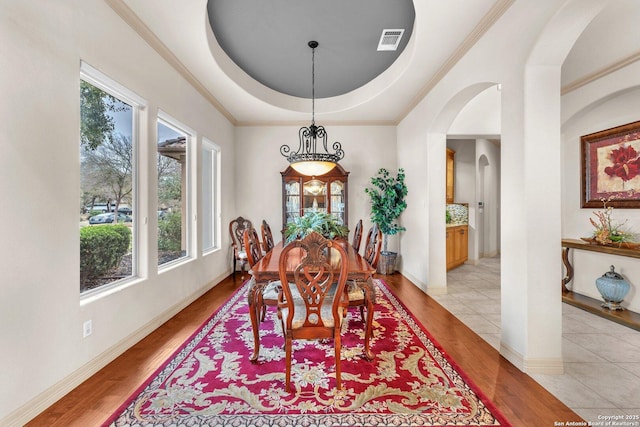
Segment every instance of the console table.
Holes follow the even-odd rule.
[[[562,260],[566,270],[566,274],[562,280],[562,300],[564,302],[626,326],[640,331],[640,314],[627,310],[620,310],[614,311],[601,307],[602,301],[591,298],[571,291],[566,286],[573,278],[574,269],[569,260],[569,253],[570,249],[582,250],[635,258],[640,258],[640,250],[591,244],[578,239],[562,239]]]

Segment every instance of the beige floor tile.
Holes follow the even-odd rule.
[[[603,421],[603,417],[640,415],[640,380],[640,332],[615,323],[567,304],[563,304],[563,353],[565,375],[547,375],[533,374],[532,377],[586,420],[594,422]],[[481,259],[477,266],[466,264],[447,273],[447,294],[433,297],[440,303],[495,348],[499,350],[501,341],[500,290],[500,257]],[[564,422],[573,420],[557,420]]]

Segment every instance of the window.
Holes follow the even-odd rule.
[[[80,226],[80,292],[85,293],[137,276],[136,204],[136,175],[137,123],[139,112],[145,102],[131,92],[83,62],[81,66],[80,95],[80,188],[79,214]]]
[[[219,147],[207,140],[203,138],[202,149],[202,192],[201,196],[202,206],[202,216],[201,220],[202,228],[202,248],[203,252],[208,252],[218,247],[218,235],[220,229],[219,220],[219,203],[218,199],[219,191],[219,172],[220,152]]]
[[[161,113],[158,119],[157,132],[158,138],[157,143],[158,211],[158,265],[162,266],[190,256],[189,248],[190,244],[188,183],[189,171],[188,153],[191,136],[184,126],[180,125],[174,120],[165,114]]]

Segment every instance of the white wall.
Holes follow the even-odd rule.
[[[478,257],[489,257],[494,256],[500,252],[500,207],[501,203],[500,182],[500,171],[501,167],[500,148],[495,141],[490,141],[486,139],[477,139],[476,144],[476,164],[478,169],[477,174],[477,202],[482,201],[483,205],[482,213],[477,204],[474,210],[476,222],[479,232],[478,241]]]
[[[562,221],[563,237],[577,239],[591,236],[593,229],[589,221],[600,208],[580,208],[581,181],[580,144],[580,136],[639,120],[638,109],[640,102],[640,78],[637,73],[629,73],[625,70],[610,77],[617,80],[620,91],[613,94],[600,83],[579,89],[565,97],[568,108],[582,107],[563,125],[563,186]],[[572,264],[575,269],[574,279],[569,285],[576,292],[601,300],[601,297],[595,286],[595,280],[608,270],[610,265],[615,265],[616,271],[623,275],[633,287],[622,305],[636,312],[640,312],[640,264],[637,259],[582,251],[572,250]],[[626,222],[627,228],[640,238],[640,209],[614,209],[613,216],[618,222]]]
[[[441,274],[444,269],[439,241],[444,235],[444,227],[429,219],[429,214],[440,212],[441,196],[438,189],[443,186],[444,150],[440,149],[441,135],[449,133],[453,120],[465,104],[487,87],[501,83],[501,156],[500,187],[501,194],[502,320],[501,353],[522,370],[537,372],[562,372],[561,333],[561,298],[555,284],[561,274],[558,256],[560,245],[560,107],[560,66],[570,47],[602,2],[583,2],[546,0],[534,3],[514,2],[500,19],[429,93],[398,127],[398,163],[430,192],[421,194],[427,201],[417,200],[420,209],[406,213],[405,220],[414,223],[426,217],[429,224],[423,234],[406,234],[401,240],[401,251],[409,258],[404,265],[403,273],[425,290],[441,292],[446,276]],[[545,154],[557,168],[550,173],[540,174]],[[420,167],[414,162],[416,152],[428,162]],[[539,211],[545,199],[552,201],[542,216]],[[429,251],[426,264],[422,256],[426,245]],[[566,19],[576,18],[572,25],[567,26]]]
[[[276,240],[280,240],[282,225],[282,182],[280,172],[287,168],[288,162],[280,153],[280,145],[287,144],[295,150],[298,144],[298,126],[255,126],[251,127],[238,127],[236,131],[237,149],[236,186],[238,195],[237,200],[237,213],[247,217],[259,225],[264,218],[270,225]],[[349,173],[348,190],[348,224],[352,230],[359,219],[363,219],[364,234],[370,227],[370,200],[364,189],[371,186],[370,180],[380,168],[385,168],[395,174],[397,170],[396,151],[396,131],[394,126],[326,126],[330,144],[336,141],[341,142],[346,155],[340,164]],[[391,237],[389,241],[389,250],[397,250],[397,238]],[[322,124],[322,120],[317,120],[318,124]]]
[[[0,158],[0,197],[6,209],[0,210],[1,236],[0,361],[3,371],[0,387],[0,424],[21,424],[56,400],[127,347],[155,328],[189,301],[202,293],[229,271],[227,259],[228,232],[223,234],[222,243],[224,249],[203,257],[196,253],[191,261],[158,275],[156,266],[155,163],[155,116],[159,107],[222,148],[222,182],[223,224],[235,211],[233,126],[143,41],[101,0],[59,0],[54,2],[3,1],[0,5],[0,40],[3,60],[0,69],[0,119],[3,131],[3,154]],[[78,211],[80,190],[79,149],[79,69],[81,59],[148,100],[142,123],[144,136],[141,152],[144,161],[140,176],[142,201],[140,214],[142,269],[148,274],[136,284],[90,301],[82,300],[79,293],[79,237]],[[93,334],[82,339],[82,323],[90,318],[93,323]]]
[[[499,137],[501,130],[501,95],[497,85],[488,88],[480,93],[467,103],[458,114],[448,130],[448,137],[464,138],[474,136]]]

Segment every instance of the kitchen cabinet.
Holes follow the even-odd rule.
[[[446,233],[446,253],[447,271],[448,271],[461,265],[468,260],[468,225],[459,225],[447,226]]]
[[[450,204],[454,202],[455,173],[455,151],[451,149],[447,148],[446,165],[446,203]]]
[[[288,223],[310,211],[320,211],[330,213],[342,224],[348,227],[348,173],[338,164],[329,172],[319,177],[303,175],[289,166],[285,171],[281,172],[282,178],[282,211],[283,231]]]

